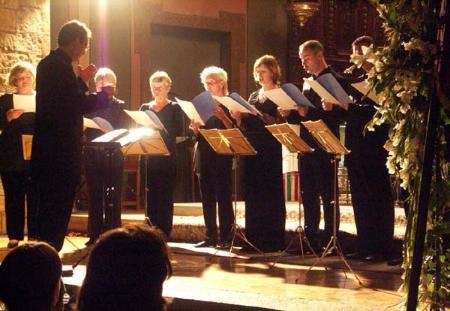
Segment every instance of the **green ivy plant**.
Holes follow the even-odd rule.
[[[375,126],[385,123],[391,124],[388,141],[384,144],[388,153],[387,165],[389,172],[400,178],[402,187],[410,193],[407,204],[410,208],[404,246],[404,262],[403,289],[407,290],[409,284],[415,233],[418,211],[418,197],[424,154],[425,137],[427,122],[426,118],[431,95],[438,78],[434,68],[437,57],[436,36],[436,20],[428,6],[428,1],[409,1],[401,0],[381,2],[377,0],[369,0],[377,7],[383,26],[386,37],[386,46],[377,49],[373,47],[366,50],[362,56],[351,56],[355,67],[360,67],[365,60],[374,64],[368,75],[368,81],[371,88],[378,96],[377,112],[367,126],[367,130],[373,130]],[[423,310],[443,310],[445,301],[450,298],[450,250],[443,248],[443,235],[450,234],[450,224],[447,217],[450,211],[450,192],[449,165],[444,156],[445,145],[444,126],[450,122],[449,115],[450,107],[448,98],[439,92],[440,106],[440,118],[437,128],[432,182],[420,289],[419,308]]]

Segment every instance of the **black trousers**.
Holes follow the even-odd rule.
[[[377,254],[386,255],[390,252],[392,245],[394,229],[394,207],[390,179],[385,163],[386,157],[379,155],[366,156],[362,157],[357,154],[350,153],[347,160],[348,174],[350,182],[353,208],[355,217],[355,222],[357,230],[358,251],[363,254]]]
[[[79,180],[79,175],[67,174],[63,167],[54,167],[43,174],[43,171],[38,175],[33,175],[31,182],[31,190],[36,199],[37,209],[37,214],[36,218],[37,224],[37,234],[39,239],[49,243],[54,246],[57,251],[61,250],[64,243],[64,239],[66,234],[71,214],[77,187]]]
[[[300,189],[304,209],[305,227],[305,233],[312,244],[317,243],[320,220],[320,200],[321,198],[323,207],[325,226],[325,234],[330,237],[333,233],[333,226],[334,218],[333,212],[334,204],[336,204],[336,222],[337,230],[339,230],[340,214],[337,194],[335,203],[334,192],[337,191],[337,179],[334,177],[338,174],[332,161],[333,157],[321,150],[317,150],[309,154],[301,155],[299,159],[299,167]]]
[[[85,175],[89,195],[88,224],[89,237],[94,240],[98,238],[101,233],[110,229],[116,228],[121,226],[121,196],[123,169],[123,156],[120,149],[106,149],[100,146],[97,147],[88,145],[84,147]]]
[[[206,229],[206,239],[213,241],[217,241],[217,209],[216,205],[218,205],[219,222],[220,230],[220,240],[224,242],[230,241],[232,233],[232,225],[234,221],[234,216],[232,206],[232,157],[219,155],[212,152],[207,152],[201,151],[199,155],[199,163],[200,169],[199,173],[201,198]]]
[[[168,157],[161,157],[148,157],[147,162],[147,186],[148,190],[147,195],[147,215],[154,226],[156,226],[166,235],[167,239],[170,235],[172,229],[174,208],[173,194],[176,180],[176,158],[172,156]]]
[[[27,212],[27,218],[28,238],[35,239],[36,237],[36,205],[30,192],[30,176],[29,169],[25,171],[15,171],[1,172],[1,176],[5,197],[5,208],[6,216],[7,234],[9,239],[24,240],[25,202],[26,200]]]

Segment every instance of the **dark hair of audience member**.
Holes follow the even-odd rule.
[[[133,226],[111,230],[102,235],[92,250],[88,260],[86,276],[79,294],[78,311],[126,310],[165,310],[165,301],[162,296],[163,282],[171,275],[172,271],[166,242],[158,229],[147,226]]]
[[[62,269],[62,264],[57,252],[53,247],[46,243],[42,242],[23,244],[13,249],[4,259],[0,267],[0,299],[9,311],[26,311],[31,310],[35,311],[62,310],[62,303],[60,293],[60,285]]]

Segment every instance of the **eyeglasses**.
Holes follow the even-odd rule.
[[[34,78],[30,75],[26,75],[24,76],[20,76],[15,79],[18,81],[22,81],[31,80]]]
[[[218,84],[218,81],[211,79],[210,80],[206,80],[204,84],[207,86],[209,86],[213,85]]]

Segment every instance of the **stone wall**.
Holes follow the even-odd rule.
[[[35,65],[49,52],[50,46],[50,0],[0,0],[0,93],[11,91],[7,85],[7,78],[8,72],[11,66],[18,61],[25,60],[30,62]]]

